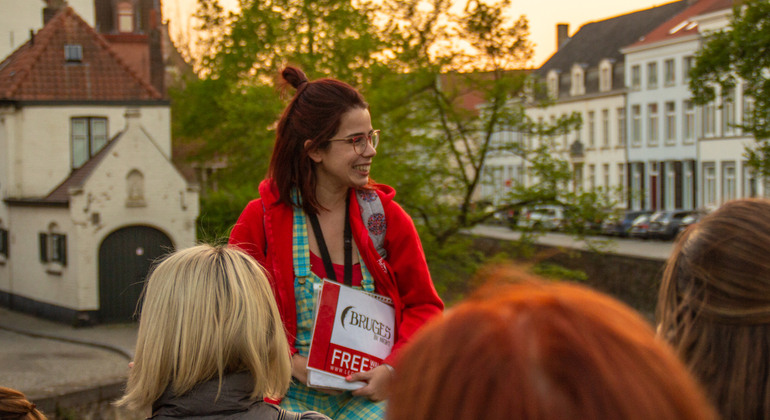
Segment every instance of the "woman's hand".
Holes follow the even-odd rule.
[[[355,373],[345,378],[348,382],[356,381],[362,381],[367,383],[367,385],[351,393],[355,396],[362,396],[376,402],[381,401],[386,399],[392,379],[393,379],[390,369],[384,365],[381,365],[369,371]]]
[[[292,366],[292,376],[300,382],[305,385],[307,385],[307,378],[308,374],[307,365],[308,358],[303,356],[296,352],[291,358]],[[342,393],[342,391],[333,389],[318,388],[314,388],[323,393],[331,395],[338,395]]]

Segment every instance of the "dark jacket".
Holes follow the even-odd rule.
[[[246,371],[227,375],[223,378],[221,392],[217,399],[218,382],[217,378],[199,384],[187,393],[178,397],[174,396],[170,386],[153,405],[151,419],[156,420],[168,420],[185,419],[210,420],[278,420],[281,409],[277,406],[258,400],[251,399],[250,395],[254,388],[253,378]],[[313,411],[302,413],[297,420],[330,420],[327,416]],[[292,413],[286,412],[284,418],[288,420],[292,420]]]

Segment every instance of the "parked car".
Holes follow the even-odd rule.
[[[704,210],[697,210],[689,215],[683,218],[679,224],[678,228],[678,232],[680,233],[690,226],[700,221],[704,216],[708,214],[708,211]]]
[[[692,214],[692,210],[672,210],[657,212],[650,221],[648,233],[650,237],[667,240],[673,239],[679,231],[679,226],[682,220],[689,215]]]
[[[519,228],[530,229],[537,229],[554,230],[560,228],[564,222],[564,208],[554,205],[542,205],[524,209],[521,213],[517,225]]]
[[[646,239],[648,238],[648,232],[651,215],[647,214],[644,214],[639,216],[633,221],[629,230],[629,236],[632,237]]]
[[[649,216],[651,212],[642,210],[640,211],[626,211],[619,215],[611,215],[602,225],[602,233],[606,235],[626,237],[629,236],[629,232],[634,221],[640,216],[645,215]]]

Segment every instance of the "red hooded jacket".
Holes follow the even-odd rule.
[[[359,205],[351,188],[350,219],[353,237],[365,264],[374,279],[376,293],[391,297],[396,310],[396,338],[391,355],[383,362],[394,366],[397,362],[398,352],[412,335],[431,318],[442,313],[444,306],[432,283],[420,241],[411,218],[393,199],[396,191],[387,185],[375,184],[384,209],[387,227],[384,245],[387,252],[387,259],[381,259],[370,238],[369,233],[361,217]],[[243,211],[230,235],[229,243],[238,246],[259,261],[271,275],[271,284],[286,331],[292,353],[297,351],[293,346],[297,332],[292,243],[293,208],[278,202],[278,191],[272,180],[264,180],[259,188],[261,198],[251,201]]]

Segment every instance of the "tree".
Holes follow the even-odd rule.
[[[243,0],[241,12],[224,16],[214,0],[200,0],[203,28],[216,35],[208,38],[212,53],[202,60],[204,79],[177,93],[174,112],[178,134],[191,138],[204,138],[206,156],[216,152],[230,159],[229,190],[208,199],[215,207],[232,208],[245,196],[243,184],[261,181],[275,134],[270,130],[285,103],[277,99],[273,80],[283,63],[295,63],[307,70],[309,77],[328,76],[340,78],[361,89],[371,107],[374,127],[383,130],[383,141],[373,164],[374,179],[396,187],[399,203],[415,218],[432,272],[440,287],[464,280],[457,272],[471,273],[485,259],[469,250],[467,239],[459,234],[499,212],[535,203],[558,203],[571,207],[578,216],[599,202],[599,195],[567,191],[572,176],[568,162],[557,158],[549,138],[580,125],[579,116],[562,117],[553,125],[533,123],[524,112],[525,91],[540,89],[530,85],[527,68],[532,55],[526,18],[506,19],[510,1],[487,2],[470,0],[460,14],[451,13],[449,0],[391,0],[354,7],[349,1],[329,0],[318,2],[294,0],[267,1]],[[510,151],[528,162],[530,183],[516,186],[505,202],[495,208],[479,202],[478,190],[485,180],[485,164],[491,153]],[[547,139],[533,149],[522,143],[499,144],[493,141],[497,133],[507,130]],[[466,106],[469,97],[479,106]]]
[[[753,135],[757,141],[756,145],[746,148],[750,164],[759,170],[764,177],[770,176],[770,0],[747,0],[735,3],[728,29],[715,32],[707,36],[704,47],[696,54],[696,64],[690,72],[690,85],[695,103],[702,105],[716,100],[718,86],[724,100],[730,90],[735,88],[738,83],[743,83],[744,95],[748,95],[753,103],[753,108],[749,110],[744,109],[745,116],[743,123],[738,125],[744,132]]]

